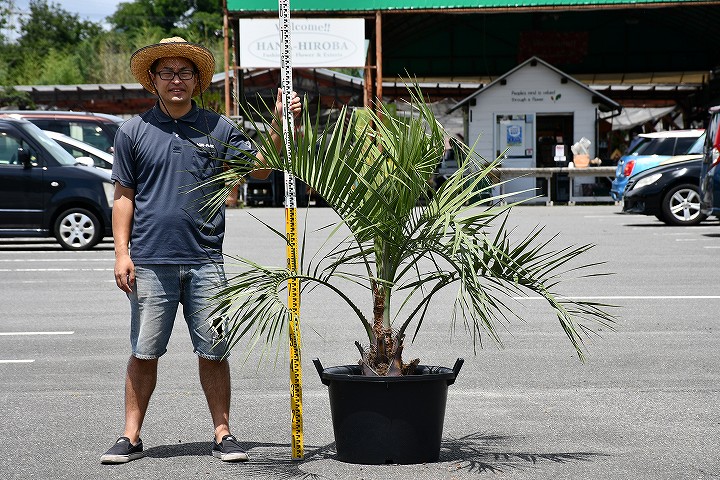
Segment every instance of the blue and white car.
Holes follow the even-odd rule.
[[[657,166],[662,162],[678,155],[696,155],[702,153],[704,141],[704,129],[692,129],[690,130],[677,130],[640,134],[627,151],[618,161],[615,178],[612,183],[610,194],[615,201],[622,200],[626,185],[631,176],[648,169]]]

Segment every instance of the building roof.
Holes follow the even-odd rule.
[[[708,4],[713,2],[706,0],[354,0],[350,2],[329,2],[325,0],[293,0],[291,7],[294,12],[353,12],[407,10],[464,9],[510,9],[533,8],[555,8],[613,6],[611,7],[644,5],[653,6],[673,4]],[[232,12],[277,12],[278,4],[276,0],[227,0],[227,9]]]
[[[557,73],[562,79],[575,84],[588,92],[600,106],[600,111],[620,111],[622,108],[619,103],[600,93],[583,83],[561,71],[548,63],[537,57],[532,57],[490,83],[479,89],[450,108],[449,112],[461,107],[480,94],[511,76],[519,70],[524,68],[529,65],[535,65],[540,64]]]

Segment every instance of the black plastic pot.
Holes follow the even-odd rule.
[[[453,368],[419,365],[413,375],[394,377],[372,377],[362,375],[360,365],[348,365],[323,368],[318,358],[313,360],[322,382],[328,386],[330,405],[338,460],[350,463],[365,464],[415,464],[438,461],[445,413],[448,386],[453,384],[464,360],[459,357]]]

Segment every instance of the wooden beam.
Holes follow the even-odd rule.
[[[223,0],[223,23],[224,57],[224,61],[225,83],[224,87],[225,101],[225,115],[229,117],[231,116],[231,97],[230,93],[229,64],[229,34],[228,19],[227,0]]]
[[[382,66],[383,61],[382,42],[382,15],[381,11],[376,11],[375,18],[375,46],[376,54],[375,52],[376,74],[376,92],[375,97],[378,102],[382,102],[382,81],[383,77]]]

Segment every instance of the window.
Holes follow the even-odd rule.
[[[22,166],[22,162],[18,155],[19,149],[22,149],[22,141],[9,134],[6,132],[0,132],[0,165],[18,165]]]
[[[695,143],[699,138],[685,137],[681,137],[677,139],[676,147],[674,154],[677,155],[681,155],[688,154]]]
[[[634,152],[638,155],[655,155],[672,156],[675,148],[675,138],[669,137],[664,138],[654,138],[650,141],[644,144]]]

